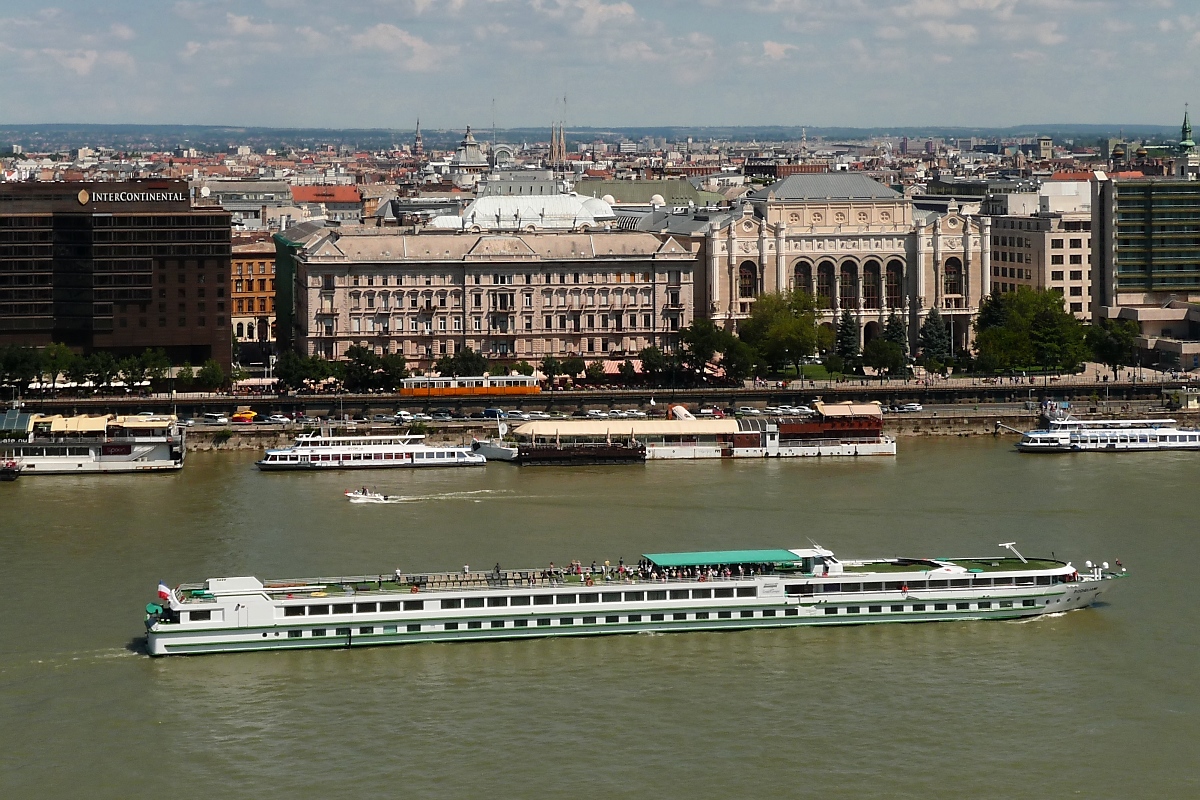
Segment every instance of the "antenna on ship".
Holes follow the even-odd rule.
[[[1020,559],[1022,563],[1028,563],[1027,559],[1016,549],[1015,542],[999,543],[999,546],[1010,550]]]

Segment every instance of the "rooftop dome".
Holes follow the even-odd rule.
[[[650,200],[651,205],[658,206],[665,206],[665,200],[662,195],[658,194],[653,194]]]

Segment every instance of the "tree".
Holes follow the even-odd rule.
[[[1121,368],[1130,364],[1133,360],[1135,339],[1140,333],[1138,322],[1131,320],[1096,318],[1088,328],[1085,335],[1085,341],[1096,359],[1111,369],[1115,380]]]
[[[606,374],[604,366],[601,361],[592,361],[585,369],[586,379],[592,383],[598,383],[604,380]]]
[[[118,365],[114,356],[106,351],[101,351],[92,354],[88,359],[90,363],[90,373],[97,387],[109,386],[118,371]]]
[[[1073,370],[1088,356],[1083,328],[1074,316],[1064,311],[1062,294],[1056,291],[1036,290],[1023,287],[1014,292],[998,293],[984,300],[975,324],[976,338],[977,367],[988,372],[1022,369],[1036,364],[1046,369],[1062,369]]]
[[[565,359],[561,362],[561,367],[564,374],[573,379],[577,377],[586,370],[586,362],[580,357],[576,356],[572,356]]]
[[[398,352],[382,356],[377,384],[379,388],[389,391],[397,391],[402,385],[402,381],[410,375],[404,356]]]
[[[192,385],[195,380],[195,371],[190,363],[185,361],[177,371],[175,379],[181,388],[186,389]]]
[[[486,358],[469,347],[463,347],[454,354],[443,356],[436,362],[435,369],[440,375],[457,377],[462,376],[477,376],[485,374],[488,367]]]
[[[812,297],[800,289],[785,293],[760,295],[756,299],[751,316],[738,325],[738,336],[752,347],[758,360],[775,372],[789,364],[794,365],[799,373],[804,358],[811,355],[817,347],[816,304]]]
[[[549,383],[553,383],[555,377],[563,372],[562,364],[558,359],[552,356],[547,356],[541,361],[540,368]]]
[[[171,365],[165,351],[161,348],[146,349],[141,356],[142,365],[148,378],[153,381],[161,381],[167,373]]]
[[[816,335],[817,350],[820,354],[825,355],[834,351],[836,340],[836,333],[833,327],[827,324],[823,324],[817,328]]]
[[[0,377],[5,382],[27,385],[43,372],[42,354],[35,348],[17,345],[10,345],[5,347],[0,346]]]
[[[368,391],[375,387],[377,379],[376,374],[382,365],[379,357],[371,350],[360,345],[354,345],[347,348],[346,355],[344,381],[347,390],[351,392],[359,392]]]
[[[66,374],[71,364],[77,357],[66,344],[58,343],[51,343],[45,347],[42,353],[42,367],[49,375],[52,388],[56,388],[58,378],[60,374]]]
[[[948,328],[937,308],[932,307],[920,329],[919,336],[922,362],[931,369],[940,370],[951,357],[950,337]]]
[[[635,367],[631,360],[625,359],[619,366],[619,373],[622,379],[626,383],[633,382],[636,378],[637,372]]]
[[[721,365],[728,380],[735,382],[741,382],[751,375],[754,370],[756,355],[754,348],[739,338],[731,335],[727,339],[721,352]]]
[[[886,370],[890,376],[902,375],[906,370],[906,359],[903,351],[899,345],[892,341],[885,339],[881,336],[871,340],[863,350],[863,364],[881,370]]]
[[[852,315],[849,309],[844,309],[838,324],[835,348],[837,355],[841,357],[848,370],[857,365],[860,355],[860,332],[858,323]]]
[[[717,352],[721,350],[724,344],[722,333],[726,333],[715,326],[711,320],[701,317],[680,331],[680,339],[684,366],[698,374],[702,374],[704,369],[713,359]]]
[[[667,358],[661,350],[656,346],[650,345],[639,352],[638,356],[642,364],[642,368],[643,374],[653,378],[658,378],[665,372],[668,366]]]
[[[534,366],[525,360],[522,360],[513,365],[513,369],[517,374],[525,376],[532,376],[534,373]]]
[[[209,359],[203,364],[196,377],[196,381],[201,387],[211,391],[219,388],[226,384],[228,377],[221,365],[215,359]]]
[[[882,333],[881,338],[885,341],[891,342],[899,346],[903,355],[907,357],[909,350],[909,343],[907,326],[902,318],[899,314],[893,312],[889,317]]]

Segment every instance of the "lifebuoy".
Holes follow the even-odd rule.
[[[410,593],[414,593],[414,594],[419,592],[419,587],[415,585],[413,585],[410,590]]]

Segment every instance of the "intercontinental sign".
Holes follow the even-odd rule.
[[[163,202],[187,202],[188,198],[186,193],[167,191],[131,191],[101,192],[82,189],[77,196],[80,204],[85,205],[90,202],[105,203]]]

